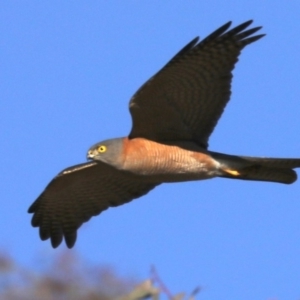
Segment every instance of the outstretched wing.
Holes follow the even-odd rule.
[[[33,213],[32,222],[32,227],[39,227],[41,240],[51,239],[52,246],[55,248],[62,242],[63,236],[68,247],[72,248],[75,243],[77,235],[77,229],[85,222],[110,207],[121,205],[141,196],[147,193],[160,183],[146,182],[143,178],[127,172],[120,171],[102,162],[91,162],[73,166],[64,170],[60,173],[51,181],[43,192],[30,207],[28,212]]]
[[[133,125],[129,138],[142,137],[159,142],[177,140],[192,140],[202,146],[207,147],[209,138],[230,97],[232,71],[242,49],[247,45],[259,39],[265,35],[251,36],[262,27],[256,27],[249,30],[245,30],[253,21],[249,21],[227,31],[232,22],[225,24],[199,43],[197,37],[186,46],[174,57],[155,75],[142,86],[130,100],[130,112],[132,116]]]

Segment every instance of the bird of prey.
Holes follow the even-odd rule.
[[[134,95],[130,101],[129,106],[133,124],[131,131],[127,137],[106,140],[96,144],[89,149],[87,156],[90,161],[67,168],[58,174],[48,185],[27,212],[33,213],[32,226],[38,227],[41,240],[51,239],[51,245],[55,248],[64,240],[68,248],[72,248],[75,244],[78,228],[92,217],[111,207],[121,205],[146,194],[160,184],[165,183],[207,179],[215,177],[275,182],[289,184],[294,182],[298,176],[293,169],[300,167],[300,159],[262,158],[230,155],[208,151],[208,140],[230,97],[231,89],[232,71],[243,48],[248,45],[262,38],[265,34],[253,35],[262,27],[248,28],[252,21],[250,20],[230,30],[231,21],[225,24],[201,41],[196,37],[180,51],[157,73],[144,84]]]

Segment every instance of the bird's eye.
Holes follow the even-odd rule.
[[[98,151],[99,153],[103,153],[107,150],[106,146],[102,145],[98,147]]]

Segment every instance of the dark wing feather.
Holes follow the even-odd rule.
[[[61,172],[51,181],[43,192],[30,207],[28,212],[33,213],[32,222],[32,227],[40,227],[40,236],[42,240],[51,239],[52,246],[55,248],[62,242],[63,236],[68,247],[71,248],[75,244],[78,228],[92,217],[96,215],[110,207],[124,204],[147,193],[160,183],[147,182],[142,177],[126,172],[120,171],[108,165],[101,162],[90,162],[71,167]]]
[[[250,36],[262,27],[258,27],[244,31],[253,21],[248,21],[227,32],[232,22],[227,23],[198,43],[198,38],[194,39],[174,57],[154,76],[139,89],[130,101],[130,110],[132,117],[133,125],[129,138],[142,137],[160,142],[176,140],[192,140],[206,148],[208,144],[208,140],[230,97],[232,71],[242,49],[247,45],[259,39],[264,35]]]

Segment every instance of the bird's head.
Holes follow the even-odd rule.
[[[90,148],[87,153],[87,159],[90,159],[96,161],[100,161],[113,166],[119,169],[122,167],[123,161],[123,152],[124,138],[114,138],[116,139],[111,139],[100,142],[96,144],[91,147]]]

